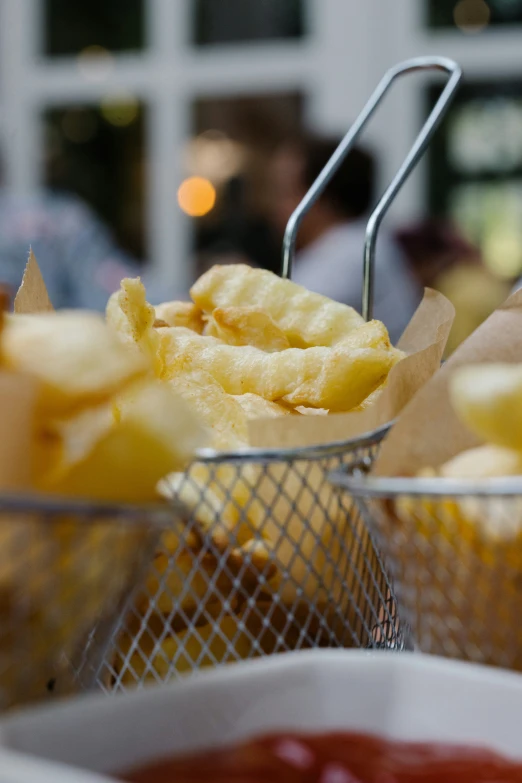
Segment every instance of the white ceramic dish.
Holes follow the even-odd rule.
[[[516,674],[407,653],[375,653],[324,650],[282,655],[202,673],[168,687],[146,689],[122,696],[90,696],[50,708],[41,708],[13,716],[0,722],[0,746],[110,775],[164,756],[217,745],[275,730],[326,731],[336,729],[356,730],[392,738],[482,745],[522,760],[522,677]]]
[[[10,751],[0,749],[0,783],[110,783],[109,779],[96,774],[82,771],[43,760],[30,757]]]

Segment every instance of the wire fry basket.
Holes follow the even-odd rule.
[[[129,608],[96,675],[102,688],[121,690],[150,681],[162,683],[199,668],[291,650],[322,646],[333,647],[375,646],[375,628],[388,639],[390,646],[400,645],[394,605],[389,605],[390,586],[364,525],[354,524],[351,500],[330,486],[328,473],[362,459],[373,460],[389,425],[359,439],[326,446],[282,452],[256,450],[244,455],[209,454],[183,475],[174,489],[185,498],[190,486],[197,499],[182,538],[165,534],[145,583],[132,596]]]
[[[372,531],[393,581],[401,621],[411,627],[415,645],[423,652],[513,669],[522,670],[522,629],[519,619],[522,596],[522,478],[473,480],[379,478],[336,474],[333,480],[355,499],[360,521]]]
[[[188,471],[171,479],[169,492],[192,510],[182,536],[164,535],[151,572],[129,602],[128,610],[95,676],[100,687],[121,690],[149,681],[164,682],[201,667],[285,651],[319,646],[344,647],[403,646],[390,585],[368,531],[354,514],[352,500],[329,484],[328,472],[342,468],[348,471],[362,459],[371,463],[390,424],[355,440],[309,448],[204,454]],[[362,316],[372,318],[374,257],[378,228],[393,200],[426,149],[461,80],[461,69],[451,60],[434,57],[412,59],[393,68],[382,79],[361,114],[288,222],[283,245],[282,277],[290,277],[297,230],[305,214],[318,199],[395,80],[405,74],[420,71],[441,71],[448,75],[447,84],[397,174],[379,202],[368,223],[364,253]]]
[[[95,661],[108,640],[128,593],[142,576],[143,567],[148,566],[162,528],[171,526],[176,513],[173,507],[151,508],[100,506],[68,500],[4,495],[0,497],[0,710],[47,697],[53,689],[62,694],[74,691],[78,687],[73,670]],[[88,644],[94,627],[98,628],[96,644]]]

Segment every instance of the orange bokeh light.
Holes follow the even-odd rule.
[[[462,32],[472,34],[481,32],[489,24],[490,20],[491,12],[490,8],[485,0],[459,0],[455,6],[453,14],[455,24]]]
[[[216,191],[213,185],[209,180],[202,177],[195,176],[185,179],[181,184],[178,191],[178,203],[183,212],[192,217],[200,217],[209,213],[214,207],[216,200]]]

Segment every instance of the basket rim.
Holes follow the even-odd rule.
[[[165,502],[138,504],[103,502],[80,498],[57,496],[35,493],[0,493],[0,513],[23,514],[39,513],[51,516],[60,514],[77,515],[79,520],[92,521],[93,518],[102,517],[109,523],[123,520],[135,523],[156,525],[164,527],[167,522],[172,523],[173,516],[186,514],[183,504],[175,499]]]
[[[472,496],[479,498],[498,497],[522,497],[522,476],[513,476],[478,479],[464,479],[437,477],[422,478],[410,477],[392,477],[368,476],[361,473],[350,474],[340,471],[334,471],[327,476],[332,484],[347,490],[356,499],[395,499],[402,496],[445,498]]]
[[[371,431],[349,439],[304,447],[276,448],[262,448],[254,447],[236,450],[223,451],[207,448],[197,450],[194,462],[199,462],[217,464],[230,461],[237,462],[279,462],[284,461],[322,459],[342,453],[373,445],[382,441],[394,425],[396,420],[393,420]]]

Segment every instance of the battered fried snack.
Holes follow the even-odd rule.
[[[114,293],[109,299],[106,310],[107,323],[127,345],[132,347],[137,346],[152,364],[155,373],[158,377],[162,371],[159,352],[160,336],[154,328],[156,317],[155,309],[147,302],[145,289],[139,278],[132,279],[128,278],[122,280],[120,290]]]
[[[145,503],[158,499],[157,482],[171,471],[184,470],[193,457],[195,449],[208,443],[196,415],[170,387],[152,378],[154,356],[150,310],[139,285],[129,281],[114,312],[120,319],[117,334],[96,314],[80,311],[7,316],[0,337],[0,361],[3,375],[10,379],[26,379],[34,393],[23,408],[23,420],[11,399],[15,422],[26,425],[19,434],[24,450],[11,449],[11,458],[25,462],[17,490],[85,499],[92,508],[92,515],[81,502],[78,512],[59,501],[49,503],[50,512],[39,511],[37,502],[23,514],[3,514],[0,536],[0,704],[5,708],[20,699],[38,699],[46,694],[46,682],[53,676],[66,690],[69,676],[62,661],[72,661],[96,626],[111,619],[133,586],[141,561],[149,554],[157,528],[125,522],[121,512],[96,507],[96,502]],[[2,432],[16,443],[17,434]]]
[[[241,346],[250,345],[266,352],[273,352],[285,350],[291,347],[288,339],[282,330],[277,325],[268,313],[259,308],[243,307],[230,307],[226,308],[216,308],[208,318],[205,334],[222,339],[226,344]]]
[[[522,475],[522,453],[506,448],[493,445],[485,445],[462,452],[441,466],[437,469],[427,468],[419,472],[420,477],[430,477],[439,476],[445,478],[480,479],[491,477],[513,476]]]
[[[212,437],[211,444],[214,448],[224,450],[228,449],[243,448],[248,445],[248,429],[247,418],[241,405],[239,399],[227,394],[219,382],[205,369],[190,368],[173,373],[168,383],[175,392],[185,399],[201,418],[201,420],[210,431]]]
[[[311,292],[291,281],[282,279],[270,272],[243,265],[216,265],[198,279],[191,290],[191,296],[196,305],[207,314],[211,314],[216,308],[241,307],[260,308],[269,315],[286,336],[292,347],[304,348],[316,346],[332,346],[364,323],[362,317],[352,308]]]
[[[107,327],[101,317],[93,313],[82,311],[63,311],[38,315],[21,315],[7,316],[0,347],[0,363],[5,369],[26,373],[41,383],[39,409],[43,416],[63,416],[83,408],[95,405],[108,399],[127,383],[146,374],[150,366],[145,357],[136,352],[122,350],[121,342]]]
[[[207,371],[218,381],[226,392],[235,395],[252,392],[272,401],[281,400],[295,406],[300,405],[337,411],[349,411],[358,405],[383,382],[392,367],[403,356],[389,348],[389,340],[385,328],[376,321],[363,326],[347,339],[333,348],[316,347],[305,350],[295,349],[269,354],[249,346],[237,347],[222,344],[214,338],[197,336],[185,329],[161,329],[161,345],[162,361],[166,378],[172,378],[180,369],[189,367]],[[380,331],[380,341],[375,339],[375,331]]]
[[[522,451],[522,366],[505,364],[482,364],[482,365],[462,367],[453,375],[450,386],[451,400],[455,411],[470,430],[480,438],[490,443]]]
[[[259,502],[252,498],[252,489],[257,478],[257,471],[252,467],[246,466],[239,471],[235,468],[228,465],[216,466],[196,463],[189,468],[189,482],[186,475],[181,473],[173,473],[160,483],[159,489],[164,496],[180,499],[193,514],[197,528],[193,533],[200,536],[202,541],[205,537],[210,538],[217,549],[223,551],[231,547],[235,549],[243,546],[257,535],[262,528],[263,512]]]
[[[120,420],[116,422],[111,403],[94,410],[83,412],[76,418],[65,422],[56,422],[56,432],[60,435],[61,446],[59,459],[35,478],[36,488],[41,491],[52,492],[65,496],[87,497],[105,501],[128,502],[145,502],[157,499],[157,482],[169,472],[183,469],[197,448],[205,443],[202,429],[194,413],[169,387],[158,384],[142,383],[120,409]]]
[[[155,321],[146,323],[159,337],[155,366],[161,368],[159,379],[189,403],[212,433],[212,446],[221,451],[249,449],[248,419],[350,410],[370,402],[403,354],[392,347],[385,327],[376,320],[367,324],[353,311],[267,273],[241,266],[224,270],[215,301],[198,299],[198,290],[220,273],[218,268],[204,276],[193,289],[197,313],[204,311],[205,333],[189,325],[166,327],[170,317],[166,307],[156,309]],[[304,462],[289,469],[284,463],[267,466],[218,460],[194,463],[184,472],[174,472],[161,482],[161,494],[181,500],[190,513],[186,529],[166,532],[148,581],[149,600],[136,608],[147,613],[146,629],[139,630],[142,640],[156,621],[164,629],[167,616],[175,633],[183,633],[186,621],[197,626],[203,616],[220,617],[229,611],[240,614],[243,601],[272,608],[276,588],[283,607],[296,606],[299,598],[340,603],[347,584],[336,573],[344,569],[344,548],[349,532],[345,514],[321,467]],[[179,649],[168,641],[151,664],[156,676],[165,676]],[[263,648],[270,652],[280,642],[264,635]],[[290,632],[283,617],[280,632],[286,640]],[[248,295],[254,290],[263,294],[259,300]],[[183,321],[178,309],[174,314],[178,324]],[[352,609],[342,606],[347,617]],[[143,308],[141,297],[134,305]]]
[[[157,321],[163,321],[166,326],[180,326],[188,328],[199,334],[203,333],[205,324],[202,311],[192,302],[172,301],[155,306],[155,314]]]
[[[256,394],[246,393],[245,394],[231,397],[240,404],[248,420],[251,420],[292,415],[295,411],[291,408],[277,403],[271,402]]]
[[[387,379],[368,396],[360,405],[355,408],[353,412],[360,412],[366,410],[375,404],[384,391],[386,385]]]

